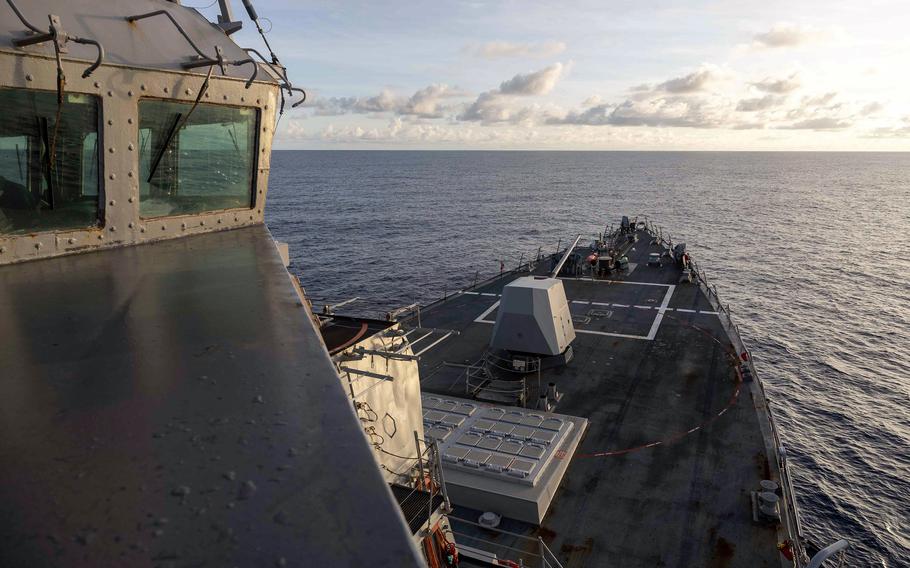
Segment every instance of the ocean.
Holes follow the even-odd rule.
[[[647,215],[677,242],[683,242],[732,310],[765,386],[792,465],[804,533],[821,546],[842,537],[851,541],[848,566],[910,566],[910,214],[910,153],[822,153],[279,151],[273,153],[267,221],[275,237],[290,244],[293,270],[317,305],[360,297],[347,308],[353,313],[374,314],[415,302],[426,303],[499,272],[502,262],[509,270],[540,249],[549,254],[581,233],[587,238],[619,222],[622,215]]]

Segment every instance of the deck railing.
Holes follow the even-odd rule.
[[[709,283],[705,274],[694,260],[690,259],[691,273],[712,307],[717,313],[722,325],[727,332],[733,347],[741,363],[748,368],[768,410],[767,414],[774,445],[775,454],[781,478],[781,485],[785,487],[784,496],[785,505],[784,509],[788,532],[791,536],[795,554],[796,565],[801,566],[805,564],[807,557],[803,543],[803,535],[797,507],[796,498],[788,466],[786,452],[780,437],[771,409],[771,403],[766,394],[763,383],[758,378],[751,351],[747,348],[740,333],[739,327],[732,319],[729,304],[725,306],[720,299],[715,285]],[[651,233],[660,244],[672,250],[672,241],[664,240],[661,230],[658,234]]]
[[[416,456],[408,459],[402,471],[397,473],[400,481],[397,485],[410,488],[411,492],[400,501],[402,505],[410,499],[415,498],[419,499],[421,495],[427,495],[426,530],[430,532],[436,497],[441,497],[442,510],[446,513],[452,510],[446,487],[438,445],[435,439],[421,440],[418,433],[414,430]],[[424,514],[420,509],[405,520],[409,526],[418,518]]]
[[[459,539],[459,543],[495,556],[496,560],[508,560],[520,566],[548,568],[564,568],[555,555],[540,537],[536,538],[486,526],[464,518],[449,515],[450,524],[453,534]],[[461,523],[482,529],[492,536],[485,538],[454,529],[456,523]],[[500,541],[510,539],[516,540],[514,547],[490,540],[489,537]]]

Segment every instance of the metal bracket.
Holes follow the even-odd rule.
[[[349,373],[356,374],[372,378],[389,381],[393,381],[395,379],[389,375],[376,373],[369,371],[347,367],[345,366],[340,366],[339,369],[344,372]]]
[[[225,65],[238,66],[249,64],[253,64],[253,71],[246,83],[245,88],[249,88],[258,76],[259,68],[258,64],[251,58],[240,60],[225,60],[222,49],[217,44],[214,48],[216,53],[215,58],[205,54],[195,43],[189,35],[169,12],[165,10],[158,10],[152,12],[125,17],[128,22],[133,23],[139,20],[161,15],[166,16],[195,52],[197,56],[191,61],[181,64],[186,69],[190,69],[215,65],[218,65],[223,75],[225,74]]]
[[[49,27],[46,33],[26,20],[24,16],[12,0],[6,1],[20,20],[29,30],[33,35],[11,41],[15,47],[23,47],[52,41],[57,54],[67,53],[66,44],[71,40],[80,44],[95,46],[98,52],[95,60],[82,74],[83,79],[89,77],[102,63],[104,56],[104,49],[101,43],[95,40],[76,36],[71,36],[63,30],[60,18],[53,14],[49,14]]]
[[[218,16],[218,27],[222,29],[226,35],[230,35],[238,31],[242,28],[242,21],[234,21],[233,14],[229,0],[219,0],[220,13]]]
[[[419,361],[419,357],[415,355],[385,351],[369,349],[358,347],[353,350],[353,354],[362,355],[375,355],[394,360],[411,361]]]

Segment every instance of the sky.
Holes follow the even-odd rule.
[[[910,150],[910,2],[877,0],[649,1],[620,0],[545,2],[343,1],[253,0],[269,39],[296,84],[309,92],[306,105],[284,113],[274,147],[289,149],[508,149],[575,150]],[[262,46],[249,21],[234,38],[243,46]],[[218,4],[199,10],[214,20]],[[184,0],[184,5],[203,7],[209,0]],[[239,0],[234,0],[236,16],[247,19]]]

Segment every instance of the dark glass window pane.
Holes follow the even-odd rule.
[[[58,108],[57,93],[22,89],[0,89],[0,106],[3,110],[3,119],[0,123],[0,234],[21,234],[53,230],[84,228],[99,225],[99,204],[98,103],[94,96],[68,93]],[[57,125],[58,110],[61,121]]]
[[[140,215],[145,218],[252,207],[256,143],[257,111],[253,109],[207,104],[200,104],[192,111],[192,104],[143,99],[139,104]]]

